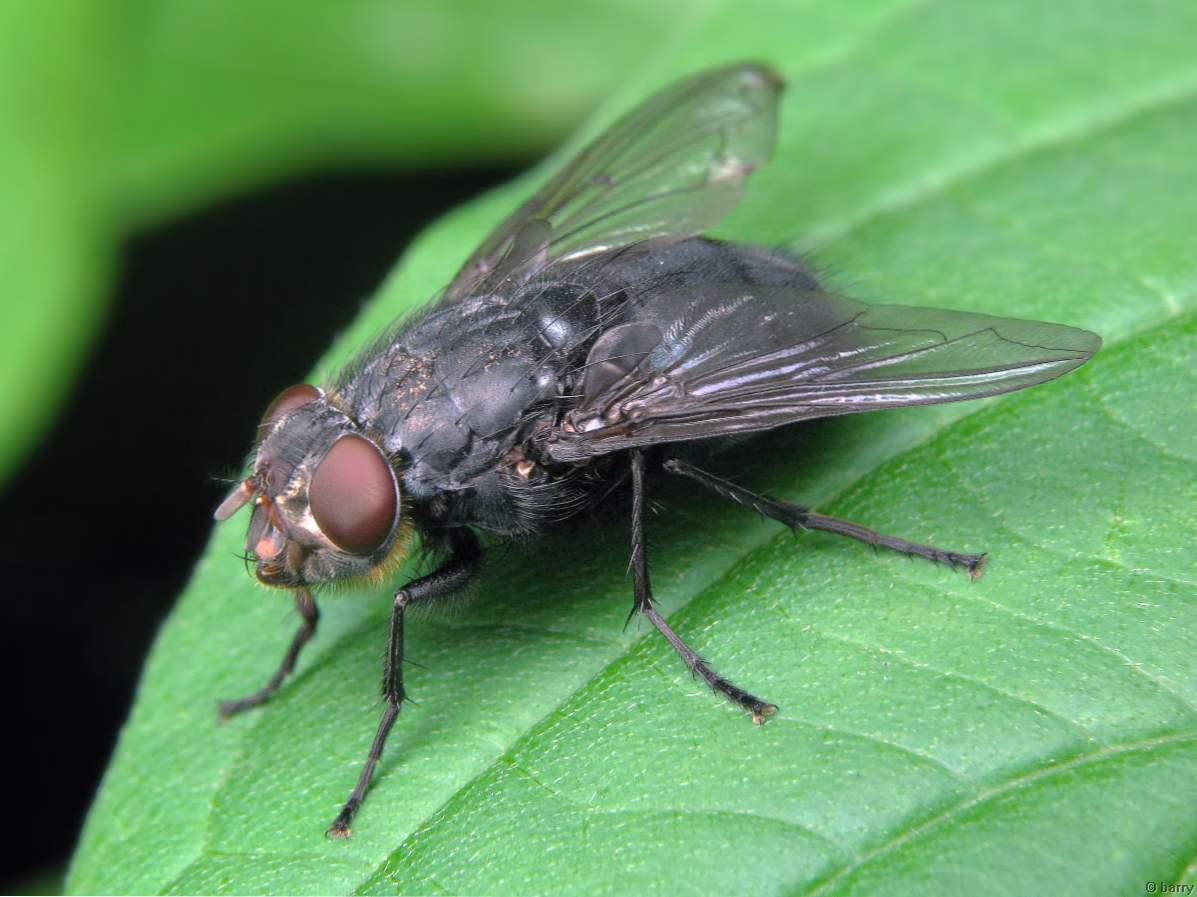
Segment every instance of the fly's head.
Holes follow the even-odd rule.
[[[214,513],[218,522],[226,519],[247,503],[253,508],[244,548],[255,564],[255,576],[266,585],[294,588],[378,574],[404,557],[409,529],[406,523],[398,476],[385,453],[316,387],[302,383],[284,390],[269,406],[261,422],[252,474],[235,488]]]

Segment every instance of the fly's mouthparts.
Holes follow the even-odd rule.
[[[270,526],[257,542],[253,549],[254,554],[260,559],[266,560],[274,558],[280,554],[286,545],[287,539],[276,527]]]

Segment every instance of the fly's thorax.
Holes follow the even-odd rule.
[[[391,454],[402,459],[403,476],[411,498],[418,503],[430,502],[439,492],[457,490],[496,464],[541,409],[557,401],[563,389],[561,373],[569,364],[542,340],[527,308],[499,301],[469,305],[460,316],[446,309],[418,318],[395,334],[393,345],[373,348],[351,367],[337,391],[346,398],[348,414],[371,427]]]
[[[381,446],[342,410],[336,399],[309,385],[288,388],[269,408],[260,427],[252,473],[217,510],[217,519],[225,519],[243,504],[253,504],[244,550],[256,562],[256,578],[268,585],[295,587],[369,575],[385,567],[406,549],[408,527],[404,524],[404,507],[397,472]]]

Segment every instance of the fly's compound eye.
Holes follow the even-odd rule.
[[[268,407],[262,418],[259,428],[259,437],[265,436],[277,421],[287,414],[301,406],[317,400],[322,397],[322,392],[317,387],[307,384],[297,384],[287,388],[277,395]]]
[[[386,458],[375,444],[364,437],[348,434],[338,439],[316,469],[309,488],[309,505],[314,518],[323,533],[340,549],[350,554],[369,555],[381,547],[394,528],[399,508],[399,501],[394,473]]]

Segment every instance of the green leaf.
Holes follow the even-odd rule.
[[[104,281],[111,266],[112,247],[105,214],[104,185],[94,169],[100,126],[109,98],[103,63],[109,44],[101,5],[78,0],[35,6],[16,3],[0,4],[0,221],[0,269],[3,273],[3,323],[0,327],[0,481],[4,480],[51,423],[57,404],[66,393],[101,315]]]
[[[643,627],[620,628],[630,604],[625,523],[618,517],[493,553],[472,605],[409,625],[411,694],[350,842],[329,843],[322,832],[352,785],[374,730],[388,590],[329,597],[322,632],[277,700],[259,713],[217,726],[213,700],[247,691],[270,673],[293,624],[285,597],[256,590],[237,561],[238,526],[220,528],[151,656],[134,711],[86,828],[69,882],[73,892],[470,893],[1131,893],[1193,879],[1197,853],[1197,634],[1192,534],[1197,524],[1197,253],[1193,252],[1192,210],[1197,207],[1196,8],[1183,2],[1016,4],[881,1],[852,5],[726,2],[696,20],[601,119],[682,72],[749,55],[774,60],[788,77],[780,150],[721,235],[808,248],[833,285],[857,296],[1062,321],[1100,331],[1107,346],[1086,369],[1052,384],[998,400],[824,421],[773,434],[723,455],[720,468],[745,484],[898,534],[992,555],[982,581],[814,533],[798,537],[677,483],[663,484],[651,531],[654,586],[672,625],[725,674],[782,706],[761,729],[695,682],[659,636]],[[426,297],[531,182],[525,180],[451,216],[424,236],[325,366],[337,364],[392,315]]]

